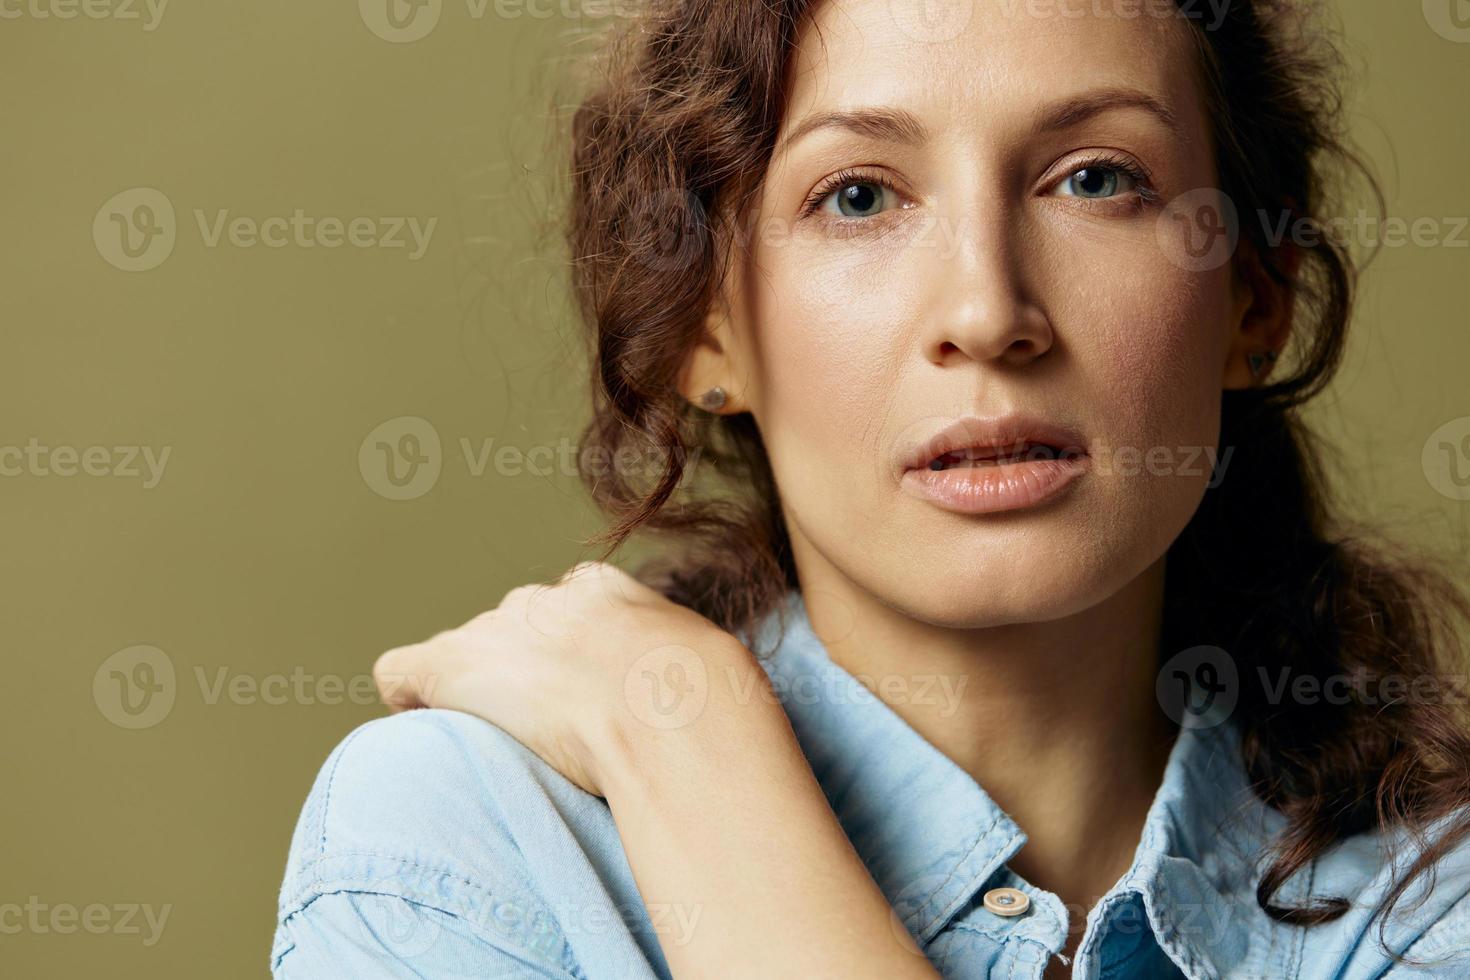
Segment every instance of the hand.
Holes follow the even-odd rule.
[[[372,671],[382,700],[394,711],[422,707],[449,708],[477,715],[505,730],[586,792],[606,797],[607,773],[637,765],[629,758],[650,733],[680,728],[700,713],[712,674],[736,662],[760,675],[754,657],[730,634],[688,608],[678,605],[613,565],[585,561],[551,584],[527,584],[511,590],[497,607],[424,642],[388,650],[378,658]]]

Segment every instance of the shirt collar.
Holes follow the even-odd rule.
[[[928,942],[985,887],[1019,886],[1032,898],[1032,914],[1011,920],[1008,927],[1055,952],[1062,947],[1067,916],[1058,898],[1017,878],[1004,866],[1024,845],[1028,836],[965,771],[920,735],[881,699],[835,662],[814,632],[799,590],[790,590],[777,608],[756,626],[753,643],[817,779],[847,835],[904,925],[921,944]],[[1192,975],[1223,974],[1245,958],[1253,930],[1263,929],[1253,900],[1260,843],[1280,826],[1278,814],[1261,804],[1248,787],[1232,725],[1181,730],[1169,757],[1130,869],[1090,912],[1086,937],[1077,957],[1093,961],[1076,975],[1096,975],[1100,941],[1116,917],[1134,915],[1140,903],[1157,942]]]

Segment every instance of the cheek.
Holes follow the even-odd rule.
[[[1170,451],[1215,444],[1226,345],[1228,272],[1185,272],[1164,261],[1137,267],[1110,287],[1090,292],[1075,309],[1053,312],[1060,333],[1073,349],[1081,388],[1076,393],[1081,410],[1098,436],[1145,453],[1155,447]]]
[[[905,309],[912,311],[912,300],[891,274],[881,276],[868,264],[833,255],[833,249],[805,249],[795,244],[762,252],[763,270],[750,297],[754,335],[750,338],[762,434],[778,477],[788,491],[808,483],[821,483],[820,495],[842,487],[853,488],[854,463],[883,458],[882,423],[891,413],[896,394],[894,380],[901,367]],[[850,477],[834,484],[831,476],[842,471]]]
[[[1076,385],[1071,389],[1094,438],[1096,477],[1090,487],[1089,519],[1112,530],[1081,533],[1081,539],[1096,547],[1095,560],[1112,562],[1118,575],[1140,572],[1165,552],[1196,511],[1211,479],[1219,430],[1221,386],[1227,323],[1229,272],[1191,272],[1145,255],[1145,260],[1114,286],[1090,297],[1087,312],[1077,308],[1066,312],[1075,351]]]

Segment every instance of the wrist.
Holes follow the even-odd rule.
[[[775,731],[793,740],[789,723],[765,671],[752,653],[732,636],[722,633],[690,642],[675,642],[652,648],[631,663],[595,738],[589,741],[590,763],[603,796],[609,799],[649,798],[669,781],[686,779],[692,768],[719,762],[719,757],[758,744],[757,734]]]

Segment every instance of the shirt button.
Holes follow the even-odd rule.
[[[986,909],[995,914],[1007,917],[1020,915],[1028,910],[1030,902],[1029,897],[1023,892],[1017,889],[1008,887],[1002,887],[989,890],[983,895],[983,904]]]

